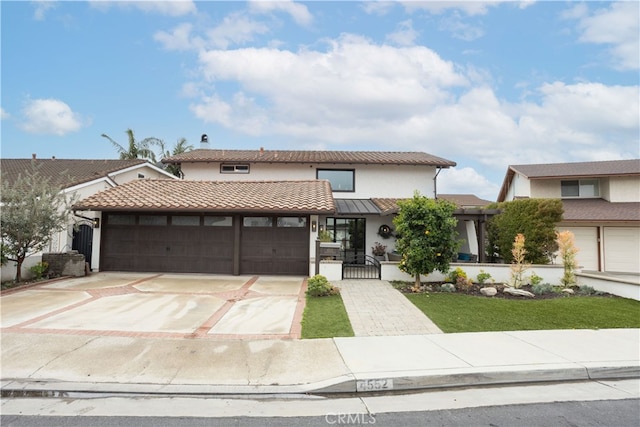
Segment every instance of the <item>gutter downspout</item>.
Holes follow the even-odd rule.
[[[434,199],[437,199],[437,178],[442,169],[442,167],[437,167],[437,171],[433,179],[434,184],[433,185],[433,191]]]

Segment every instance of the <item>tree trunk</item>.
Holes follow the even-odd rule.
[[[416,289],[420,287],[420,274],[416,274],[415,279],[415,284],[414,284]]]
[[[18,257],[16,261],[17,270],[15,279],[16,283],[18,283],[22,281],[22,277],[21,273],[22,265],[24,261],[25,258],[23,257]]]

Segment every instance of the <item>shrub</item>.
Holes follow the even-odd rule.
[[[476,278],[478,283],[482,285],[484,284],[492,278],[491,274],[484,271],[485,270],[480,270],[480,271]]]
[[[440,291],[445,292],[455,292],[456,290],[455,286],[451,283],[445,283],[440,286]]]
[[[518,288],[522,287],[524,280],[524,272],[531,266],[525,261],[525,256],[528,252],[525,248],[525,236],[522,234],[517,234],[514,240],[512,251],[511,276],[510,285],[517,289]]]
[[[542,284],[543,278],[539,276],[535,273],[532,273],[529,280],[531,285],[534,286],[541,284]]]
[[[561,282],[566,287],[572,286],[576,284],[576,280],[575,271],[578,267],[576,257],[578,250],[575,246],[573,233],[569,231],[563,231],[561,232],[557,232],[557,242],[564,269],[564,273]]]
[[[326,296],[335,294],[339,293],[337,289],[331,285],[326,277],[318,274],[308,279],[307,284],[307,295],[320,297],[321,296]]]
[[[549,294],[555,292],[555,288],[551,285],[548,283],[537,283],[532,285],[532,292],[536,295],[540,295]]]
[[[593,295],[599,293],[593,287],[585,285],[579,287],[578,292],[581,295]]]
[[[461,278],[467,279],[467,275],[465,271],[458,267],[454,270],[449,272],[447,275],[445,280],[446,282],[457,283],[458,279]]]
[[[465,292],[469,290],[473,285],[473,284],[472,280],[461,276],[456,279],[456,283],[455,285],[458,290]]]
[[[38,262],[37,264],[33,266],[29,269],[32,274],[36,280],[41,280],[47,271],[49,266],[47,262]]]

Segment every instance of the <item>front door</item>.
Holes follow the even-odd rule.
[[[73,233],[72,250],[77,250],[81,254],[85,255],[85,261],[91,265],[92,248],[93,232],[93,227],[89,225],[85,224],[81,224],[75,229]]]
[[[364,263],[364,258],[366,245],[365,238],[366,222],[364,218],[326,218],[327,231],[332,235],[335,242],[341,243],[342,254],[342,258],[351,262],[360,263]]]

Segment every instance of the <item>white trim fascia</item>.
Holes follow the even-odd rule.
[[[108,174],[108,177],[114,177],[119,174],[131,171],[145,167],[148,167],[168,177],[175,179],[180,179],[175,176],[156,166],[149,162],[145,162],[137,165],[118,170]]]
[[[61,190],[65,193],[76,191],[84,187],[90,186],[100,182],[105,182],[112,187],[116,187],[117,185],[115,181],[114,181],[109,177],[100,177],[100,178],[89,181],[69,187],[63,189]]]

